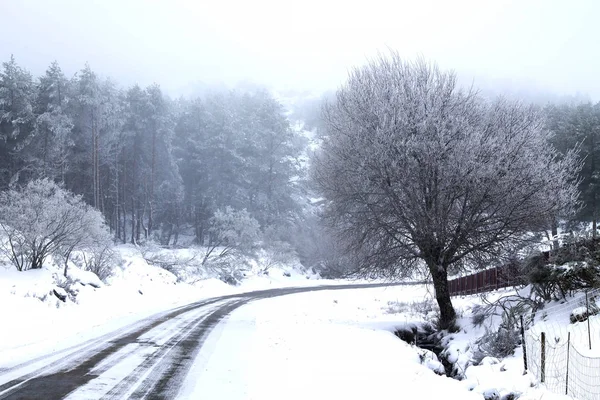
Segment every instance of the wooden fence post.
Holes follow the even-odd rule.
[[[523,317],[522,315],[520,316],[521,328],[522,343],[523,355],[524,367],[525,373],[528,369],[526,344],[525,340],[524,327]]]
[[[568,332],[567,352],[567,357],[566,374],[566,378],[565,395],[568,395],[569,377],[569,367],[570,347],[570,332]]]
[[[498,288],[498,267],[495,267],[495,281],[496,291]]]
[[[483,286],[486,290],[487,288],[487,283],[488,285],[487,280],[487,270],[484,270],[483,273]]]
[[[590,322],[590,316],[591,318],[589,306],[588,293],[586,289],[586,304],[587,322],[588,336],[589,344],[589,348],[591,351],[592,347],[591,341]]]
[[[541,364],[540,362],[541,369],[540,373],[541,373],[540,379],[541,383],[545,383],[545,350],[546,352],[545,332],[541,332]]]

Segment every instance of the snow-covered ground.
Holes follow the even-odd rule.
[[[234,311],[226,321],[211,334],[183,386],[181,397],[191,399],[198,397],[236,399],[362,399],[369,398],[474,399],[482,399],[484,394],[506,398],[510,393],[521,395],[520,399],[559,399],[566,398],[532,386],[532,376],[524,375],[521,353],[499,362],[488,358],[481,366],[468,366],[463,382],[433,373],[436,363],[420,358],[423,351],[398,339],[392,332],[399,327],[422,322],[423,316],[417,305],[429,296],[427,288],[421,286],[329,291],[297,294],[274,299],[261,300]],[[459,347],[474,344],[480,331],[467,328],[455,337]],[[394,312],[395,305],[406,303],[409,309],[398,313]],[[457,301],[466,307],[468,298]]]
[[[428,305],[432,300],[432,289],[425,286],[403,286],[372,289],[336,290],[296,294],[253,302],[236,310],[211,332],[182,387],[181,396],[185,398],[261,399],[290,398],[344,399],[401,397],[461,399],[482,399],[484,393],[491,399],[495,391],[500,399],[512,393],[525,400],[566,398],[533,385],[537,382],[531,375],[523,375],[522,352],[498,362],[488,359],[478,366],[470,365],[475,342],[485,331],[485,327],[472,327],[470,309],[481,300],[474,296],[454,299],[462,330],[448,337],[447,354],[463,372],[463,381],[436,375],[442,368],[434,356],[397,338],[393,333],[397,328],[430,321],[433,317]],[[125,246],[118,249],[123,261],[106,283],[98,282],[96,277],[73,266],[68,269],[72,280],[82,282],[72,287],[77,293],[75,298],[62,303],[53,292],[63,293],[57,285],[62,269],[51,265],[41,270],[18,272],[9,267],[0,267],[0,320],[4,322],[0,334],[0,370],[40,355],[58,351],[123,327],[157,313],[205,298],[268,288],[336,284],[341,282],[321,280],[313,274],[303,272],[296,266],[272,266],[267,274],[251,272],[264,270],[264,265],[251,265],[240,286],[230,286],[213,277],[184,283],[172,273],[147,263],[135,247]]]
[[[63,302],[52,291],[65,294],[59,283],[62,279],[63,268],[47,261],[43,269],[20,272],[8,264],[0,264],[0,321],[4,321],[0,330],[0,369],[8,362],[15,364],[39,354],[55,351],[77,344],[163,311],[206,298],[267,288],[336,283],[306,278],[313,278],[293,268],[282,269],[275,267],[266,274],[248,276],[239,286],[231,286],[215,278],[205,278],[190,284],[179,281],[173,273],[147,263],[138,249],[132,246],[120,246],[118,250],[123,262],[113,270],[113,274],[104,285],[94,274],[79,269],[73,265],[69,266],[68,273],[72,280],[79,280],[81,284],[72,285],[71,289],[77,292],[76,297]]]

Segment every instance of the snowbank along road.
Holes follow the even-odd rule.
[[[296,288],[273,289],[219,297],[201,301],[166,312],[161,313],[111,333],[64,350],[52,353],[0,371],[0,399],[32,399],[36,398],[59,399],[171,399],[176,397],[183,380],[211,330],[225,317],[235,309],[250,301],[308,291],[379,287],[391,284],[358,284]]]

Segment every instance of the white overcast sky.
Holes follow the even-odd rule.
[[[517,90],[521,87],[568,95],[584,93],[600,101],[600,1],[509,0],[399,1],[388,0],[342,1],[312,0],[160,1],[138,0],[0,0],[0,59],[5,62],[13,53],[19,63],[37,76],[44,72],[50,61],[57,60],[67,74],[72,75],[87,62],[99,73],[113,78],[123,85],[158,83],[171,94],[183,93],[189,84],[196,82],[235,84],[240,81],[250,81],[281,89],[286,88],[320,90],[335,88],[343,81],[349,67],[360,64],[379,50],[395,49],[407,57],[421,56],[436,61],[444,68],[452,68],[478,85],[495,84]]]

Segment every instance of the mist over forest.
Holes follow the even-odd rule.
[[[376,11],[380,1],[371,8],[326,6],[314,13],[310,4],[277,6],[263,1],[255,7],[240,5],[232,13],[219,4],[162,3],[149,7],[134,0],[122,6],[108,2],[89,6],[67,1],[54,5],[27,3],[2,8],[8,19],[2,30],[27,22],[35,26],[16,39],[1,34],[0,111],[0,191],[23,189],[29,182],[47,181],[71,193],[102,214],[113,243],[154,244],[167,247],[196,246],[235,241],[240,248],[273,247],[298,255],[304,266],[340,274],[364,263],[370,251],[339,235],[350,223],[331,216],[332,196],[315,177],[321,172],[316,161],[344,130],[331,119],[331,110],[338,105],[353,73],[392,54],[405,62],[423,62],[451,76],[453,93],[472,93],[479,107],[490,107],[501,98],[530,109],[538,127],[549,133],[547,142],[557,159],[577,152],[580,202],[574,217],[548,221],[547,230],[596,221],[597,135],[600,90],[592,76],[597,60],[581,50],[591,38],[590,24],[565,18],[573,9],[514,3],[487,5],[466,1],[453,7],[443,4],[396,4],[384,15]],[[380,110],[371,110],[381,129],[388,129],[386,119],[398,110],[386,110],[382,102]],[[404,24],[395,24],[392,15],[412,15]],[[355,100],[389,102],[373,92],[374,97]],[[235,239],[219,237],[216,232],[234,232]],[[360,105],[352,118],[365,118]],[[373,175],[365,170],[361,179],[373,180]],[[387,80],[374,74],[373,83]],[[401,93],[393,93],[397,102],[401,102]],[[377,87],[362,87],[365,94]],[[590,9],[582,18],[595,14]],[[367,129],[359,124],[351,129]]]
[[[600,313],[600,61],[597,50],[600,1],[373,0],[367,1],[194,0],[0,0],[0,305],[0,398],[338,398],[351,399],[404,397],[470,399],[562,398],[599,399],[597,342]]]

